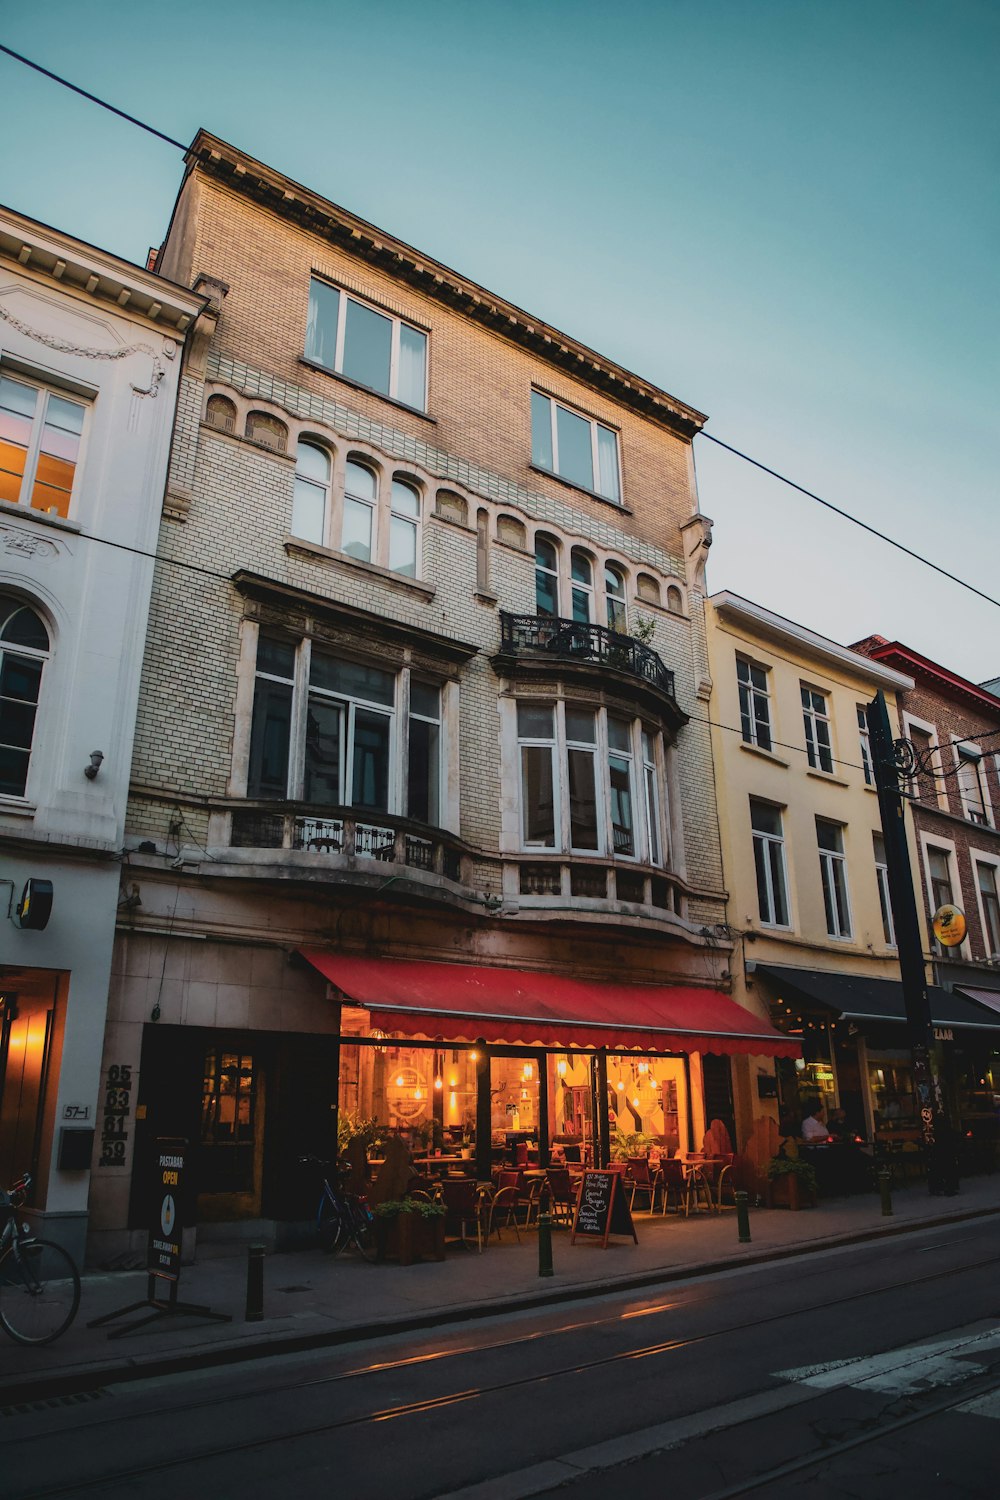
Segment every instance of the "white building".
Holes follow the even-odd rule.
[[[7,210],[0,211],[0,1002],[0,1187],[27,1169],[35,1181],[30,1203],[49,1237],[60,1239],[82,1260],[91,1163],[121,1153],[119,1101],[128,1079],[100,1077],[116,907],[129,899],[128,871],[121,858],[125,807],[143,646],[183,342],[204,304],[201,298],[118,258]],[[43,928],[28,926],[45,901],[40,881],[51,884],[51,916]],[[28,881],[34,882],[30,913],[20,910]]]

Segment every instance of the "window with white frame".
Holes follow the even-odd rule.
[[[306,441],[301,441],[297,444],[291,532],[294,536],[322,545],[327,541],[330,505],[331,459],[325,449]]]
[[[441,813],[440,688],[406,675],[410,712],[401,723],[400,704],[405,701],[401,674],[341,658],[306,639],[298,643],[277,632],[261,631],[258,641],[247,789],[248,797],[300,800],[318,806],[346,806],[392,813],[403,811],[421,821],[436,823]],[[400,763],[406,766],[405,779],[397,774]],[[405,734],[406,752],[400,747]]]
[[[979,897],[983,921],[983,934],[987,957],[1000,957],[1000,895],[998,891],[997,870],[995,865],[977,861],[976,868]]]
[[[957,778],[964,816],[970,821],[982,825],[989,826],[990,820],[985,793],[981,754],[966,743],[957,743],[954,748],[957,759]]]
[[[415,578],[417,570],[418,542],[421,502],[419,493],[413,485],[399,478],[392,480],[388,565],[391,570]]]
[[[574,547],[571,553],[571,598],[572,618],[575,622],[587,624],[592,623],[594,618],[594,576],[593,563],[589,554],[579,547]]]
[[[404,319],[371,306],[357,297],[315,277],[311,280],[305,350],[305,358],[376,392],[423,412],[426,408],[427,335]]]
[[[627,617],[625,576],[621,568],[614,564],[608,563],[604,570],[604,581],[607,623],[608,627],[616,632],[627,633]]]
[[[852,933],[843,832],[840,825],[817,818],[816,825],[821,877],[828,935],[832,937],[843,939],[850,938]]]
[[[790,926],[784,842],[781,813],[778,807],[750,798],[750,807],[759,919],[766,926],[785,927]]]
[[[881,833],[873,832],[873,846],[876,880],[878,890],[884,939],[887,946],[896,947],[889,889],[888,870],[884,838]]]
[[[338,537],[336,514],[332,501],[332,456],[321,444],[303,438],[297,445],[291,528],[293,537],[338,549],[358,561],[375,563],[407,577],[419,576],[422,498],[415,483],[397,474],[383,487],[374,468],[354,457],[347,461]],[[388,500],[383,499],[382,489],[388,490]]]
[[[554,539],[542,533],[536,533],[535,545],[536,615],[555,619],[559,614],[559,552],[557,544]]]
[[[875,780],[866,710],[863,705],[857,705],[857,717],[859,736],[859,744],[862,768],[866,787],[874,787]]]
[[[86,411],[85,405],[46,388],[0,374],[0,499],[66,518],[69,514]]]
[[[804,685],[800,688],[808,763],[811,768],[832,774],[833,765],[830,723],[826,695]]]
[[[768,670],[744,658],[737,657],[737,671],[742,738],[743,742],[767,751],[772,751],[771,717]]]
[[[616,503],[620,503],[621,492],[617,435],[614,430],[573,410],[539,391],[531,392],[532,440],[532,463],[537,466]]]
[[[597,709],[522,700],[517,705],[517,721],[521,848],[644,860],[656,864],[662,863],[663,838],[658,757],[660,753],[660,735],[640,723]]]
[[[376,544],[376,525],[378,498],[378,479],[373,470],[355,461],[348,461],[346,465],[343,510],[342,552],[360,561],[371,562]]]
[[[0,594],[0,795],[14,797],[25,795],[43,672],[50,650],[48,631],[37,612],[9,594]]]
[[[926,855],[931,911],[932,916],[940,907],[954,904],[954,892],[949,851],[943,848],[931,845],[926,845]],[[932,941],[935,951],[944,956],[950,951],[933,936]]]

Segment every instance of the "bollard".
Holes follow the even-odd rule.
[[[879,1168],[877,1173],[881,1197],[881,1210],[882,1216],[893,1216],[893,1210],[891,1194],[891,1188],[892,1176],[891,1169],[887,1164]]]
[[[248,1250],[246,1301],[245,1321],[263,1321],[263,1271],[265,1248],[264,1244],[249,1244]]]
[[[749,1224],[748,1195],[746,1191],[738,1190],[734,1194],[737,1218],[738,1236],[739,1243],[751,1243],[751,1237]]]
[[[538,1233],[539,1277],[550,1277],[554,1275],[552,1251],[552,1224],[550,1210],[550,1198],[547,1190],[541,1194],[538,1224]]]

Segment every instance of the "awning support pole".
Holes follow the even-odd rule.
[[[544,1052],[538,1052],[536,1056],[536,1060],[539,1094],[539,1166],[546,1169],[550,1162],[550,1136],[548,1058]]]
[[[610,1164],[610,1127],[608,1111],[608,1085],[607,1052],[606,1048],[599,1048],[596,1054],[596,1077],[597,1111],[596,1130],[598,1150],[598,1167],[605,1168]]]
[[[490,1184],[492,1180],[492,1130],[491,1107],[491,1056],[484,1040],[479,1039],[476,1044],[477,1055],[476,1068],[476,1174],[479,1184]]]

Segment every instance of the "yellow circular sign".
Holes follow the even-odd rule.
[[[945,947],[958,946],[964,939],[967,932],[967,925],[964,913],[958,908],[952,905],[943,905],[933,914],[932,925],[935,937]]]

